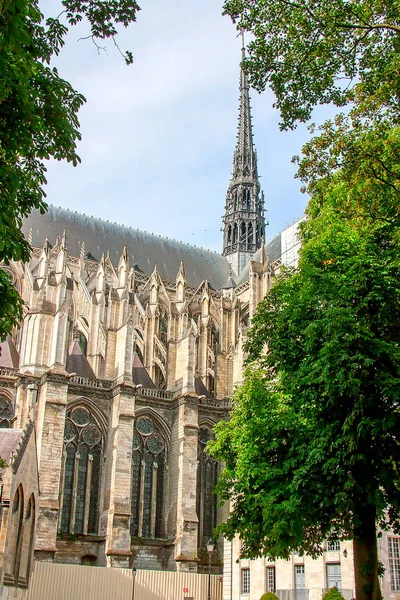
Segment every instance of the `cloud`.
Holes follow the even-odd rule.
[[[235,143],[239,90],[240,41],[236,37],[236,29],[229,19],[221,16],[222,5],[214,0],[203,0],[201,5],[193,0],[147,0],[143,5],[137,22],[117,36],[120,49],[132,49],[135,63],[127,68],[112,42],[107,42],[107,52],[98,52],[90,41],[76,41],[88,34],[85,24],[71,31],[65,47],[57,60],[58,71],[86,96],[87,103],[80,112],[82,140],[78,149],[83,163],[76,168],[51,161],[48,166],[48,200],[52,203],[218,250],[222,243],[221,224]],[[290,155],[298,153],[305,133],[286,137],[279,132],[277,114],[272,109],[272,95],[268,92],[260,96],[252,92],[253,122],[262,185],[265,189],[271,234],[302,213],[305,201],[298,191],[299,183],[293,180],[294,169],[290,162]],[[41,5],[45,13],[58,11],[54,0],[42,0]]]

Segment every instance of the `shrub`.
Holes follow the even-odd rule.
[[[340,591],[339,591],[337,587],[332,587],[323,595],[322,600],[344,600],[344,598]]]
[[[261,596],[260,600],[279,600],[277,596],[272,592],[266,592]]]

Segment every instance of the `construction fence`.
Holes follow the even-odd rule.
[[[134,578],[131,570],[88,566],[35,562],[29,588],[25,596],[25,600],[190,600],[208,600],[208,575],[201,575],[193,573],[138,570]],[[222,577],[211,575],[210,579],[211,593],[211,600],[222,600]]]

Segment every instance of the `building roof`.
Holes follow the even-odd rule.
[[[68,253],[73,256],[80,256],[81,246],[85,242],[85,251],[99,260],[102,253],[108,251],[113,264],[118,264],[124,245],[126,245],[131,265],[136,264],[145,274],[151,274],[156,264],[161,278],[174,283],[182,260],[184,264],[187,281],[190,286],[197,287],[206,278],[214,289],[220,289],[228,278],[230,267],[226,258],[215,252],[181,242],[75,212],[49,205],[48,211],[43,215],[35,209],[23,223],[23,232],[27,238],[31,229],[32,246],[41,247],[47,237],[52,245],[66,230]]]
[[[134,384],[142,387],[147,388],[155,389],[155,386],[143,364],[140,359],[136,351],[133,355],[132,366],[132,377]]]
[[[74,373],[79,376],[84,377],[91,379],[96,379],[95,375],[89,363],[87,358],[83,352],[77,340],[74,340],[71,344],[68,351],[66,363],[66,371],[71,374]]]
[[[19,355],[17,350],[10,336],[8,336],[4,342],[0,343],[0,367],[13,368],[17,369],[19,366]]]
[[[0,429],[0,457],[7,463],[9,463],[10,458],[13,452],[15,452],[19,446],[21,440],[24,433],[23,429]]]

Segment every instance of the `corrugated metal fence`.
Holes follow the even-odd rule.
[[[196,600],[207,600],[208,582],[208,576],[191,573],[152,571],[143,570],[137,571],[133,590],[132,572],[127,569],[121,569],[36,562],[34,568],[26,600],[182,600],[192,598]],[[211,575],[211,600],[222,600],[222,581],[219,576]]]

